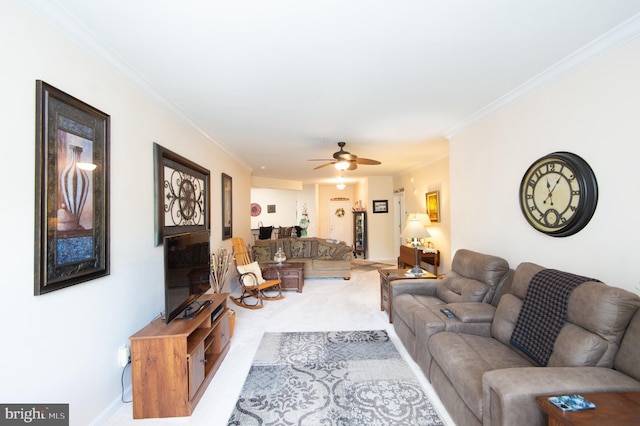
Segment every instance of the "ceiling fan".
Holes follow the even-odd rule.
[[[344,150],[346,143],[344,142],[338,142],[339,150],[333,154],[333,159],[313,159],[307,161],[327,161],[327,163],[318,166],[313,169],[316,170],[327,166],[334,165],[339,170],[355,170],[359,164],[366,165],[381,165],[380,161],[365,158],[361,158]]]

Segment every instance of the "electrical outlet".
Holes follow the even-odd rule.
[[[122,367],[126,367],[130,362],[130,348],[128,345],[122,346],[124,347],[119,348],[118,357],[118,361],[120,366]]]

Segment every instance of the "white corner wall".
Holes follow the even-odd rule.
[[[451,270],[451,261],[452,257],[451,246],[451,229],[450,206],[451,191],[450,185],[449,156],[437,160],[394,178],[394,189],[404,188],[405,212],[402,212],[404,220],[410,213],[426,213],[426,192],[439,191],[440,213],[440,222],[434,222],[427,228],[432,237],[428,239],[440,252],[440,265],[438,269],[438,274],[443,274]]]
[[[0,375],[2,379],[0,401],[7,403],[70,403],[71,425],[88,425],[112,404],[120,400],[121,369],[117,362],[118,347],[128,343],[128,337],[163,311],[163,248],[154,246],[153,141],[193,160],[211,171],[211,206],[212,246],[230,245],[229,241],[221,242],[220,193],[220,172],[233,177],[234,232],[250,238],[249,196],[250,172],[197,131],[178,121],[131,86],[124,80],[36,16],[18,0],[0,2],[0,23],[4,60],[0,72],[3,96],[0,105],[3,135],[1,140],[4,163],[0,171],[0,178],[4,185],[4,202],[0,214],[3,225],[3,246],[0,273],[0,321],[2,327]],[[34,268],[35,82],[40,79],[111,115],[111,275],[37,297],[33,296]],[[130,378],[127,374],[125,386],[130,386]]]
[[[368,241],[368,259],[376,261],[394,260],[394,238],[393,191],[393,181],[391,177],[385,176],[374,176],[366,178],[367,192],[368,200],[363,200],[365,206],[367,211]],[[373,200],[387,200],[389,207],[389,213],[373,213]]]
[[[634,266],[640,256],[638,216],[640,209],[640,166],[640,38],[631,42],[549,86],[542,89],[490,116],[452,138],[450,146],[452,252],[463,247],[505,257],[514,269],[520,262],[529,261],[548,267],[597,278],[607,283],[633,291],[640,280],[640,274]],[[561,150],[573,152],[583,157],[595,171],[599,187],[599,201],[594,217],[581,232],[567,238],[552,238],[536,231],[524,220],[518,202],[518,191],[522,176],[531,163],[545,154]]]

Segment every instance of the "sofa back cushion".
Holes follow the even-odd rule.
[[[260,262],[264,262],[273,260],[273,256],[276,252],[271,250],[271,240],[256,240],[254,244],[251,249],[253,260]]]
[[[331,242],[315,237],[309,238],[285,238],[269,240],[256,240],[252,248],[253,259],[259,262],[273,261],[273,255],[277,252],[278,248],[282,248],[287,259],[305,258],[331,260],[352,260],[352,248],[343,243]]]
[[[632,319],[626,331],[614,361],[614,368],[640,381],[640,364],[638,361],[638,354],[640,351],[640,310],[638,310]]]
[[[640,298],[625,290],[594,281],[587,281],[574,289],[568,299],[567,312],[567,319],[556,340],[547,366],[593,366],[612,367],[617,350],[628,324],[640,304]],[[491,328],[492,336],[510,347],[510,339],[530,282],[534,275],[545,268],[532,263],[522,263],[517,267],[508,293],[501,298]]]
[[[499,257],[480,253],[465,249],[461,249],[456,252],[452,262],[452,270],[438,283],[437,296],[446,303],[465,302],[490,302],[499,284],[503,282],[505,277],[509,272],[509,266],[506,260]]]

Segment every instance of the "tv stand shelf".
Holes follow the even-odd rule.
[[[229,350],[230,337],[229,318],[226,305],[228,293],[206,294],[199,299],[199,302],[212,301],[192,319],[176,319],[167,324],[160,317],[130,337],[132,382],[133,414],[134,419],[185,416],[191,415],[196,406]],[[216,308],[222,307],[222,315]]]

